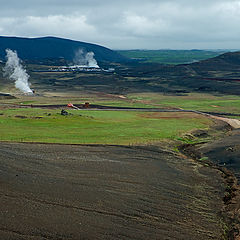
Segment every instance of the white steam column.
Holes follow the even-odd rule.
[[[15,81],[15,87],[21,91],[22,92],[28,94],[33,94],[33,91],[30,89],[28,80],[30,76],[29,76],[24,68],[21,64],[20,59],[19,59],[16,51],[13,51],[9,49],[6,49],[6,57],[7,61],[5,67],[3,68],[4,72],[4,76],[6,76],[10,79]]]
[[[94,53],[92,52],[88,52],[85,57],[88,65],[88,67],[99,68],[99,67],[95,58],[94,57]]]
[[[74,67],[78,67],[95,68],[99,68],[98,64],[95,58],[94,57],[94,53],[92,52],[86,52],[82,49],[78,49],[75,53],[75,57],[74,57],[73,61],[75,65]]]

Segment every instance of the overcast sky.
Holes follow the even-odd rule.
[[[240,0],[127,0],[41,0],[37,1],[33,0],[0,0],[1,5],[0,12],[0,35],[5,36],[37,37],[46,36],[54,36],[67,38],[99,44],[114,49],[163,49],[167,48],[176,49],[240,49]]]

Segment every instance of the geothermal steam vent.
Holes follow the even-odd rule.
[[[85,53],[83,49],[77,49],[79,50],[75,52],[75,56],[73,60],[75,66],[84,67],[95,68],[99,68],[99,67],[95,58],[94,59],[94,54],[93,52],[89,52]]]
[[[29,94],[33,94],[33,93],[29,86],[29,81],[28,83],[29,76],[24,68],[21,63],[21,60],[19,59],[16,51],[13,51],[9,49],[6,49],[6,59],[7,61],[5,67],[3,68],[4,72],[4,76],[8,77],[10,80],[14,80],[15,82],[15,87],[21,91],[21,92]]]

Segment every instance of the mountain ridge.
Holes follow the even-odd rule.
[[[102,62],[125,62],[129,60],[127,58],[114,51],[110,49],[96,44],[84,42],[68,39],[50,36],[35,38],[14,37],[4,36],[0,36],[0,59],[4,60],[6,55],[5,50],[7,49],[16,50],[20,58],[24,60],[33,60],[52,59],[56,59],[63,58],[68,61],[73,61],[75,54],[80,48],[86,52],[94,52],[96,60]]]

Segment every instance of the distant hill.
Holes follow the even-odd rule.
[[[199,73],[209,72],[212,71],[216,72],[217,71],[239,71],[240,69],[240,52],[228,52],[213,58],[211,58],[195,63],[189,65],[191,68]]]
[[[5,49],[10,48],[8,49],[16,50],[20,58],[24,60],[32,60],[55,59],[59,59],[61,58],[70,61],[72,61],[77,50],[82,49],[87,52],[94,52],[95,58],[98,62],[126,62],[127,58],[123,56],[116,52],[104,47],[97,45],[84,42],[76,41],[65,39],[53,37],[31,38],[7,37],[0,36],[0,59],[3,60],[5,59]]]
[[[219,77],[240,77],[240,52],[228,52],[230,53],[225,53],[216,57],[211,58],[197,62],[188,64],[172,65],[164,65],[153,63],[154,64],[148,63],[143,63],[136,65],[134,73],[139,76],[139,75],[156,76],[163,76],[167,77],[174,76],[179,77],[177,76],[188,77]]]
[[[229,52],[216,57],[201,61],[196,63],[175,66],[177,67],[174,70],[174,76],[181,76],[176,79],[175,77],[175,82],[179,85],[186,86],[191,89],[202,91],[211,92],[218,92],[232,94],[240,94],[240,52]]]
[[[139,63],[126,71],[122,71],[123,76],[134,78],[137,77],[145,80],[138,82],[136,80],[131,84],[135,84],[134,88],[136,89],[140,87],[146,91],[149,90],[158,92],[162,92],[181,91],[181,90],[201,92],[215,92],[231,94],[240,94],[240,52],[228,52],[230,53],[225,53],[216,57],[189,64],[173,65],[164,65],[153,63]],[[130,81],[128,81],[128,85],[130,86]]]

